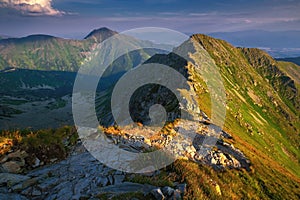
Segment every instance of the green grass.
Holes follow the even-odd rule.
[[[33,155],[37,157],[46,164],[50,162],[50,159],[55,158],[59,160],[63,159],[67,156],[69,151],[72,146],[76,144],[78,137],[75,127],[66,126],[58,129],[49,129],[34,131],[28,130],[30,129],[11,131],[2,131],[0,134],[0,139],[3,141],[7,140],[11,140],[12,144],[10,148],[16,149],[25,150],[28,154]],[[10,149],[3,150],[0,154],[6,153]]]

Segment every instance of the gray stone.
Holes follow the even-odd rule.
[[[75,194],[77,195],[73,195],[71,199],[74,200],[79,200],[81,196],[80,194]]]
[[[35,168],[40,166],[40,161],[36,156],[35,163],[32,167]]]
[[[43,182],[38,185],[36,186],[43,191],[49,190],[51,188],[58,184],[60,180],[59,179],[55,177],[50,177],[52,178],[47,178],[43,180]]]
[[[101,177],[97,177],[96,179],[96,183],[98,186],[102,186],[102,187],[107,185],[109,181],[108,180],[106,177],[102,176]]]
[[[8,156],[4,155],[0,160],[0,163],[3,163],[7,161],[8,160]]]
[[[37,188],[32,188],[31,195],[32,196],[41,196],[42,194],[42,192],[41,191],[36,189]]]
[[[157,189],[153,189],[151,192],[151,194],[156,198],[154,199],[160,200],[164,200],[165,198],[165,197],[160,188],[155,188]]]
[[[112,175],[111,175],[108,176],[109,184],[112,185],[113,185],[113,180],[114,182],[113,177]]]
[[[8,193],[9,189],[8,187],[0,187],[0,193]]]
[[[174,189],[168,186],[166,186],[162,188],[162,191],[164,195],[169,197],[173,195],[174,191]]]
[[[118,171],[118,170],[113,174],[118,175],[122,175],[124,173],[122,171]]]
[[[170,198],[173,200],[181,200],[182,198],[181,193],[177,188],[174,192],[172,197]]]
[[[48,195],[45,199],[46,200],[53,200],[57,199],[57,194],[52,194]]]
[[[132,192],[141,192],[145,195],[149,194],[151,191],[152,190],[156,188],[155,186],[145,184],[141,184],[129,182],[122,182],[124,183],[113,185],[111,185],[104,187],[99,188],[94,194],[95,195],[105,193],[114,193],[118,194]]]
[[[18,151],[8,154],[8,158],[10,159],[19,158],[23,159],[29,156],[28,155],[25,151],[22,151],[18,150]]]
[[[35,189],[33,190],[31,195],[34,196],[41,196],[42,195],[41,191]]]
[[[119,184],[123,182],[125,178],[125,175],[115,175],[113,176],[114,180],[114,184]]]
[[[21,183],[17,184],[12,187],[13,191],[20,191],[25,189],[37,183],[37,179],[34,178],[26,180]]]
[[[186,183],[182,183],[184,184],[178,184],[177,187],[178,191],[179,190],[181,194],[184,194],[186,191]]]
[[[21,172],[21,168],[23,165],[23,163],[21,162],[13,161],[9,161],[2,164],[2,166],[3,172],[13,173],[17,173]]]
[[[91,185],[91,180],[89,179],[82,179],[78,180],[74,187],[74,191],[75,195],[77,194],[81,194],[84,189],[88,187],[89,187],[90,183]]]
[[[7,173],[0,173],[0,185],[7,185],[5,184],[12,186],[16,184],[24,181],[30,179],[30,177],[22,175]]]
[[[27,198],[21,195],[17,194],[6,194],[0,193],[0,199],[3,200],[27,200]]]
[[[67,200],[71,199],[73,195],[73,190],[72,192],[73,186],[72,188],[72,183],[68,181],[69,182],[65,182],[61,184],[55,188],[55,193],[57,193],[56,199],[63,200]]]

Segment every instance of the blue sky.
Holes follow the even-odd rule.
[[[42,33],[65,37],[83,37],[93,29],[105,26],[114,30],[121,31],[133,28],[148,26],[155,26],[169,28],[186,33],[232,32],[230,31],[256,30],[280,31],[291,30],[300,30],[300,1],[296,0],[255,0],[251,1],[239,0],[226,1],[222,0],[207,1],[199,0],[136,0],[131,1],[119,0],[0,0],[0,34],[15,36],[23,36],[31,34]]]

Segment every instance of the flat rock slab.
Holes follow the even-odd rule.
[[[97,194],[94,195],[96,195],[104,193],[113,193],[117,194],[133,192],[141,192],[146,195],[150,193],[153,189],[157,188],[158,187],[146,184],[141,184],[129,182],[124,182],[120,184],[111,185],[104,187],[99,188]]]
[[[3,200],[28,200],[27,198],[21,195],[17,194],[6,194],[0,193],[0,199]]]
[[[0,185],[10,185],[12,186],[16,184],[27,180],[31,178],[28,176],[21,175],[17,174],[5,173],[0,173]]]

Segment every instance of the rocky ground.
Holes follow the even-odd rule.
[[[167,186],[163,187],[158,187],[153,185],[130,182],[130,180],[134,178],[135,174],[129,174],[106,167],[98,161],[87,152],[82,145],[78,145],[67,159],[54,164],[41,167],[23,174],[12,173],[12,168],[10,169],[10,173],[8,172],[0,173],[0,199],[73,199],[99,199],[116,197],[123,194],[136,193],[144,195],[151,199],[163,199],[167,198],[172,199],[180,199],[184,192],[186,186],[183,184],[175,183],[173,188]],[[7,164],[14,159],[23,159],[25,155],[25,152],[19,152],[17,153],[10,153],[7,157],[9,161],[2,163],[2,170],[8,170],[4,167],[14,167],[10,164]],[[147,176],[153,176],[160,171],[152,174],[148,174]]]
[[[57,159],[50,160],[50,163],[45,163],[36,157],[34,162],[28,167],[28,160],[29,154],[25,151],[17,150],[9,151],[1,157],[0,190],[0,199],[108,199],[119,198],[139,199],[143,198],[150,199],[181,199],[188,186],[183,182],[173,182],[172,187],[166,186],[159,186],[152,184],[141,183],[141,181],[136,181],[135,177],[140,175],[126,173],[112,169],[102,164],[98,161],[87,151],[79,140],[77,144],[71,149],[67,158],[60,161]],[[227,168],[244,168],[249,170],[250,163],[243,153],[223,140],[230,140],[233,138],[227,133],[222,131],[221,136],[214,147],[206,150],[206,154],[201,153],[202,149],[200,147],[205,137],[210,134],[209,124],[192,121],[185,122],[184,131],[190,132],[200,125],[196,132],[198,132],[192,141],[187,141],[182,138],[178,138],[173,134],[162,134],[158,136],[153,136],[149,138],[140,135],[132,134],[132,130],[125,133],[117,129],[106,129],[106,133],[109,139],[113,143],[126,150],[136,152],[143,152],[151,150],[155,148],[169,145],[172,151],[176,152],[176,156],[181,159],[188,159],[198,163],[212,166],[215,170],[221,170]],[[163,172],[159,170],[152,173],[141,175],[147,177],[156,177]],[[176,125],[171,130],[176,130]],[[140,128],[135,128],[135,133]]]
[[[250,162],[240,150],[234,147],[235,146],[223,140],[229,141],[232,140],[232,136],[223,130],[219,135],[213,135],[212,133],[215,126],[207,122],[185,121],[171,128],[167,134],[154,135],[150,133],[145,135],[145,130],[141,129],[135,128],[132,134],[128,134],[132,130],[125,130],[126,134],[124,134],[124,130],[106,130],[110,139],[121,148],[134,152],[147,152],[153,150],[153,146],[158,148],[167,147],[167,150],[171,150],[174,156],[180,159],[188,159],[203,164],[211,165],[215,170],[221,170],[227,168],[245,168],[246,170],[250,170]],[[206,148],[201,148],[205,139],[207,144],[211,140],[216,142]],[[143,131],[144,136],[135,136],[136,132],[141,132]],[[183,135],[195,134],[192,138],[188,138]],[[180,132],[186,132],[181,134],[176,133],[175,129]],[[184,125],[183,128],[179,129],[179,126]]]

